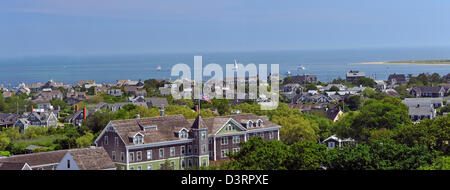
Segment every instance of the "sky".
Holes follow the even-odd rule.
[[[188,52],[243,51],[267,51],[322,49],[342,49],[404,47],[450,47],[450,1],[446,0],[291,0],[0,0],[0,57],[16,56],[116,54]]]

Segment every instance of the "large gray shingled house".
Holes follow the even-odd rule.
[[[187,119],[182,115],[163,116],[159,117],[143,118],[110,121],[95,141],[95,145],[104,147],[107,152],[120,170],[150,170],[161,169],[164,163],[169,162],[172,169],[181,169],[204,166],[208,166],[210,161],[224,160],[228,159],[228,153],[239,151],[240,149],[239,143],[247,141],[251,137],[260,136],[267,140],[279,140],[279,132],[280,126],[269,121],[267,117],[250,114],[242,114],[209,118],[203,118],[199,116],[195,119]]]

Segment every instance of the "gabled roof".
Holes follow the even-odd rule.
[[[28,154],[17,155],[9,157],[4,158],[0,158],[0,162],[24,163],[28,163],[29,166],[33,168],[34,167],[42,165],[47,165],[54,164],[54,165],[58,164],[63,157],[67,151],[68,150],[56,150],[58,151],[43,152]]]
[[[351,138],[343,139],[338,138],[337,135],[333,135],[329,137],[322,142],[325,142],[329,140],[334,140],[338,142],[351,142],[355,141],[355,140]]]
[[[112,169],[116,168],[115,165],[106,151],[103,147],[89,147],[91,148],[72,149],[68,150],[68,151],[77,165],[80,169],[81,170],[97,170]]]
[[[168,102],[166,98],[152,97],[150,98],[146,98],[147,102],[151,102],[152,106],[159,107],[167,107],[169,106]]]
[[[334,121],[339,114],[341,112],[343,112],[341,110],[337,109],[328,109],[327,112],[327,118],[333,121]]]
[[[31,169],[28,165],[27,163],[22,163],[6,162],[0,162],[0,170],[29,170]]]
[[[170,116],[154,117],[148,118],[144,118],[124,120],[119,120],[111,121],[110,123],[125,142],[123,142],[127,145],[134,145],[133,142],[128,141],[128,137],[131,131],[135,133],[139,132],[144,135],[144,144],[159,142],[168,141],[179,140],[179,138],[174,136],[174,132],[178,131],[183,128],[190,129],[192,125],[185,119],[183,115],[172,115]],[[156,130],[143,131],[140,126],[141,125],[148,126],[152,125],[157,126]]]
[[[388,80],[390,81],[394,79],[398,82],[405,82],[406,80],[406,76],[403,74],[394,74],[396,73],[389,75]]]
[[[440,86],[434,87],[427,87],[424,86],[420,87],[413,87],[412,91],[413,90],[416,91],[418,93],[440,93],[442,89],[443,91],[444,89],[444,88]]]
[[[230,118],[234,121],[239,124],[247,130],[251,130],[265,128],[276,127],[280,125],[270,122],[266,116],[258,116],[254,114],[247,113],[245,114],[241,114],[222,116],[210,118],[203,118],[204,124],[207,126],[209,135],[210,134],[216,134],[230,119]],[[263,125],[262,127],[250,128],[246,128],[247,122],[250,120],[256,123],[259,119],[263,121]]]

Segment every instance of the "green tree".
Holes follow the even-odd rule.
[[[227,113],[230,113],[231,105],[231,104],[228,99],[217,99],[215,98],[211,100],[213,104],[213,105],[217,110],[220,115],[223,115]]]
[[[355,113],[347,114],[336,123],[336,127],[338,136],[345,137],[351,137],[357,140],[367,141],[369,136],[371,135],[371,131],[384,128],[391,130],[402,126],[411,124],[410,118],[408,114],[408,109],[406,105],[402,103],[400,99],[396,98],[390,98],[388,97],[381,100],[368,99],[364,104],[359,111]]]
[[[287,160],[288,164],[288,169],[293,170],[315,170],[320,168],[326,159],[326,152],[327,150],[325,145],[314,143],[316,142],[298,142],[291,145],[291,152]]]
[[[296,142],[303,141],[315,141],[319,139],[319,134],[318,136],[319,128],[317,123],[311,121],[303,118],[294,116],[294,115],[288,116],[273,116],[272,121],[284,127],[280,128],[280,137],[282,141],[288,144],[292,144]]]
[[[345,99],[345,102],[348,106],[350,110],[354,111],[358,110],[362,103],[362,100],[361,96],[357,95],[352,95],[354,96],[350,96],[346,101]]]
[[[360,78],[357,80],[356,80],[354,84],[359,85],[365,86],[366,87],[371,87],[373,88],[376,84],[376,83],[373,79],[366,77],[362,77]]]
[[[434,159],[432,164],[427,166],[423,166],[418,169],[423,170],[450,170],[450,157],[448,156],[442,156],[435,159]]]
[[[438,117],[432,120],[422,120],[419,124],[411,125],[406,125],[401,127],[394,131],[394,135],[393,139],[400,143],[405,144],[409,146],[427,146],[429,149],[443,152],[446,156],[450,154],[450,145],[448,144],[450,137],[450,117]]]
[[[88,132],[87,131],[84,135],[76,139],[76,143],[78,147],[78,148],[82,148],[90,146],[92,144],[94,139],[94,135],[92,133]]]
[[[349,170],[406,170],[417,169],[423,166],[429,165],[432,161],[435,155],[429,151],[425,146],[419,146],[409,147],[403,144],[398,144],[392,141],[379,141],[368,144],[359,144],[354,147],[350,146],[339,149],[334,149],[327,151],[327,160],[325,165],[328,169]]]
[[[6,148],[7,147],[9,146],[10,142],[10,138],[6,136],[8,135],[1,133],[0,134],[0,151],[4,151]]]
[[[337,87],[333,85],[329,90],[330,91],[339,91],[341,90]]]
[[[234,154],[230,154],[230,160],[228,163],[224,163],[221,167],[222,169],[241,170],[286,170],[286,160],[289,155],[289,147],[280,141],[265,141],[259,136],[251,138],[246,142],[241,144],[241,150]]]

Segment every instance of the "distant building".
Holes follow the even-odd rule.
[[[64,121],[66,123],[70,123],[74,125],[75,126],[81,126],[82,122],[88,118],[89,117],[89,113],[93,113],[85,108],[81,110],[78,110],[73,114],[67,117]]]
[[[37,93],[32,96],[32,100],[40,99],[44,99],[48,100],[57,99],[63,100],[63,95],[61,91],[57,90],[51,90],[50,88],[50,91],[41,91]]]
[[[90,85],[95,84],[95,80],[82,80],[84,81],[79,81],[77,84],[78,87],[85,87],[85,85]]]
[[[13,126],[15,122],[19,119],[19,115],[10,113],[0,113],[0,128],[3,127],[8,127]]]
[[[159,91],[162,96],[166,96],[171,95],[171,89],[172,85],[170,84],[164,84],[164,87],[159,87]]]
[[[46,126],[44,127],[53,126],[57,126],[58,124],[57,116],[52,112],[45,111],[41,112],[33,111],[35,112],[28,113],[24,113],[21,118],[17,120],[14,124],[15,127],[20,127],[20,131],[22,132],[25,130],[30,126],[35,126],[39,127]]]
[[[450,73],[449,73],[441,78],[445,79],[444,80],[450,81]]]
[[[357,81],[361,78],[365,77],[365,73],[363,72],[351,70],[348,73],[347,71],[346,78],[346,82],[353,82]]]
[[[326,145],[328,149],[341,148],[345,146],[354,146],[356,143],[354,139],[349,138],[345,139],[341,139],[336,136],[337,135],[333,135],[322,141],[323,142],[321,143]]]
[[[327,109],[326,114],[327,112],[327,118],[334,122],[336,122],[341,118],[344,113],[341,109]]]
[[[292,76],[291,79],[292,79],[292,83],[300,84],[311,83],[316,83],[317,81],[317,75],[295,75],[297,76]]]
[[[443,103],[442,102],[442,98],[406,98],[406,99],[402,101],[402,102],[408,106],[408,110],[410,118],[414,121],[416,122],[425,119],[431,119],[435,118],[437,114],[436,112],[436,108],[441,107]]]
[[[107,94],[110,95],[117,97],[121,97],[123,95],[121,89],[109,89],[108,91],[107,89]]]
[[[149,108],[153,107],[160,108],[164,108],[169,106],[169,104],[166,98],[152,97],[150,98],[146,98],[147,102],[148,109]]]
[[[406,76],[403,74],[394,74],[396,73],[389,75],[388,80],[391,84],[395,84],[406,85],[407,83]]]
[[[444,97],[446,93],[445,89],[441,86],[433,87],[428,87],[422,86],[424,87],[413,87],[408,93],[416,97]]]

